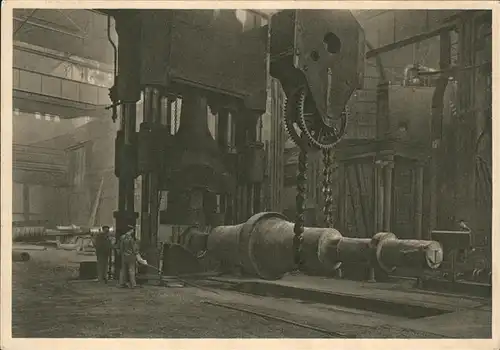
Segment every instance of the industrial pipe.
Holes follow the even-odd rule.
[[[25,262],[30,260],[30,254],[26,252],[18,251],[12,251],[12,261],[17,262]]]

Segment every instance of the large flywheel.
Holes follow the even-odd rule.
[[[345,133],[348,117],[347,107],[338,120],[334,121],[329,118],[326,120],[321,116],[316,107],[307,86],[301,86],[290,93],[285,104],[285,126],[293,142],[301,148],[305,148],[310,145],[318,149],[331,149],[339,142]]]

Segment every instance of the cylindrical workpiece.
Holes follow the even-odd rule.
[[[376,256],[377,256],[377,260],[381,268],[388,272],[393,271],[396,267],[419,268],[426,268],[435,269],[441,265],[443,258],[443,252],[442,247],[437,241],[385,239],[381,241],[377,247]]]

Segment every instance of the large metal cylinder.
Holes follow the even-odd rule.
[[[294,267],[293,246],[294,224],[288,221],[282,214],[270,212],[255,214],[247,222],[238,225],[214,227],[209,234],[193,228],[186,230],[183,245],[190,251],[194,253],[201,251],[205,246],[209,256],[222,267],[229,267],[229,271],[236,267],[241,268],[245,273],[269,280],[279,279],[286,273],[292,271]],[[373,267],[377,266],[390,273],[397,267],[436,269],[442,262],[442,249],[439,243],[432,241],[410,240],[399,240],[394,233],[386,232],[379,232],[371,238],[355,238],[343,237],[339,231],[329,228],[304,228],[301,253],[301,271],[310,274],[328,274],[337,269],[341,263],[352,264],[363,264]]]

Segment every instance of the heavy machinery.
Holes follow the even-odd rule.
[[[116,140],[116,174],[119,179],[119,204],[115,214],[117,238],[124,233],[129,225],[135,226],[138,215],[134,207],[134,179],[142,175],[141,234],[141,249],[150,265],[159,266],[158,225],[159,191],[168,191],[168,216],[180,224],[215,228],[207,231],[206,250],[220,260],[229,250],[240,257],[227,259],[262,278],[278,278],[285,272],[306,266],[328,270],[335,269],[342,260],[377,260],[380,266],[389,252],[399,252],[404,256],[409,246],[416,247],[417,254],[434,267],[440,263],[440,245],[429,241],[401,242],[391,233],[379,234],[369,241],[344,238],[332,227],[330,178],[331,150],[343,136],[347,124],[346,102],[362,81],[365,43],[362,28],[348,10],[283,10],[271,16],[270,25],[255,21],[253,27],[239,17],[235,10],[135,10],[100,10],[115,19],[118,43],[112,42],[116,50],[115,61],[116,66],[115,83],[110,93],[114,120],[120,108],[120,127]],[[265,110],[268,63],[270,75],[279,80],[286,95],[285,122],[291,137],[301,149],[297,181],[297,216],[293,225],[278,214],[262,213],[261,188],[264,172],[263,150],[256,134],[257,121]],[[307,153],[311,148],[323,150],[325,170],[324,184],[326,229],[304,228],[304,206],[306,187]],[[171,102],[182,98],[182,108],[179,131],[172,132]],[[217,136],[211,137],[207,123],[208,109],[218,116]],[[135,106],[143,94],[144,120],[137,133]],[[266,237],[258,243],[260,249],[239,240],[252,237],[251,232]],[[239,230],[227,225],[247,221]],[[227,147],[230,138],[235,140],[234,148]],[[203,239],[205,233],[194,234]]]

